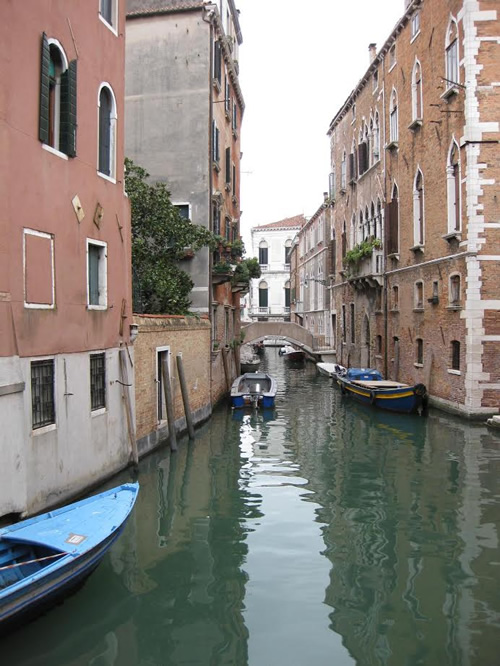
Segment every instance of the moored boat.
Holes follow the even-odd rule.
[[[327,376],[335,380],[338,376],[342,376],[348,371],[345,367],[335,363],[329,363],[318,362],[316,365],[318,372],[323,375]]]
[[[285,360],[294,361],[301,361],[305,359],[305,351],[296,348],[291,345],[285,345],[280,348],[279,353]]]
[[[381,374],[377,370],[362,368],[350,368],[344,376],[338,376],[337,381],[342,393],[350,396],[361,402],[378,408],[401,413],[420,413],[427,408],[428,397],[425,385],[420,383],[414,385],[410,385],[396,381],[384,380]]]
[[[232,385],[230,394],[232,407],[239,408],[247,406],[268,408],[274,406],[277,389],[276,380],[268,374],[263,372],[252,372],[245,373],[235,379]]]
[[[97,566],[122,531],[135,503],[139,488],[138,483],[120,485],[96,495],[0,529],[0,632],[10,628],[13,623],[34,616],[53,603],[76,589]]]

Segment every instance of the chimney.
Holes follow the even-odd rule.
[[[377,54],[377,48],[376,43],[371,43],[368,48],[369,52],[370,64],[373,62]]]

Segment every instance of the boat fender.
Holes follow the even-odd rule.
[[[414,394],[422,397],[426,395],[427,393],[425,385],[421,383],[418,384],[414,386]]]
[[[376,394],[374,390],[370,390],[370,403],[371,405],[375,405],[376,399]]]

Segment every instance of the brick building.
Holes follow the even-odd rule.
[[[221,0],[211,3],[200,0],[127,0],[126,91],[126,154],[151,174],[151,180],[166,182],[174,204],[195,224],[204,226],[223,238],[221,247],[240,239],[240,137],[244,103],[239,81],[238,49],[243,40],[234,0]],[[240,292],[231,285],[231,271],[225,270],[224,253],[203,249],[181,263],[194,282],[191,311],[210,316],[212,324],[212,348],[216,350],[231,344],[240,337]],[[212,366],[212,395],[214,403],[226,391],[226,378],[220,355],[215,353]],[[237,364],[233,362],[230,369],[233,375]]]
[[[500,301],[498,291],[500,276],[500,150],[500,23],[497,3],[492,0],[412,0],[380,51],[369,45],[369,67],[329,125],[331,148],[330,200],[332,205],[331,262],[331,324],[337,328],[337,361],[345,365],[368,365],[379,368],[387,377],[411,383],[425,382],[435,404],[474,418],[497,412],[500,402]]]
[[[127,350],[132,322],[130,260],[131,249],[129,204],[123,189],[125,22],[123,2],[26,0],[0,3],[0,32],[5,49],[0,62],[0,315],[0,515],[30,513],[62,501],[113,474],[128,464],[133,438],[133,390],[132,349]]]

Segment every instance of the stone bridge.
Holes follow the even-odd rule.
[[[297,346],[302,347],[310,353],[314,353],[314,337],[308,330],[296,323],[279,321],[269,321],[265,322],[254,322],[241,326],[241,330],[245,332],[244,343],[251,343],[260,341],[266,338],[283,338]]]

